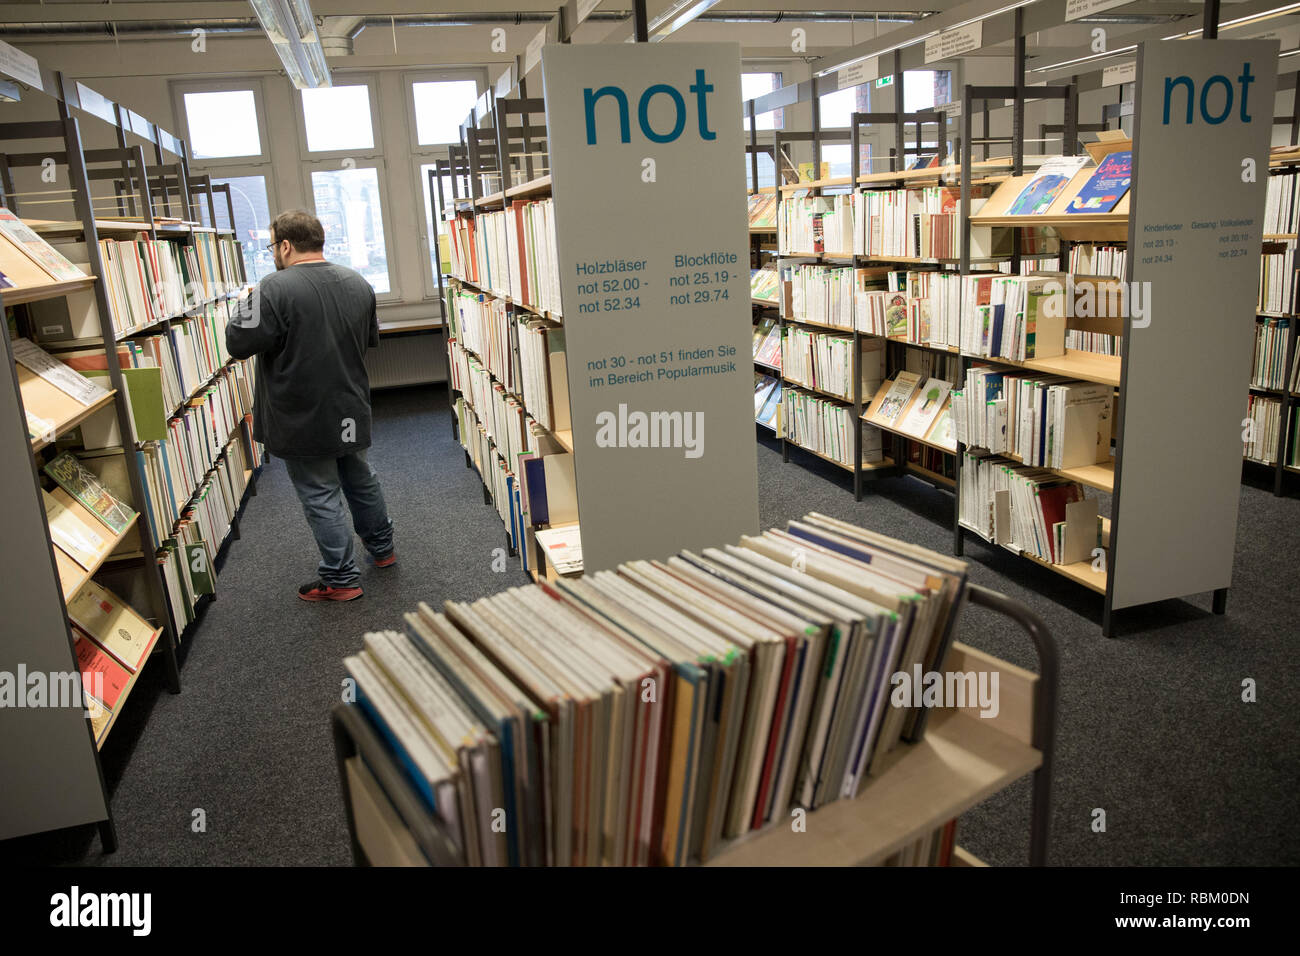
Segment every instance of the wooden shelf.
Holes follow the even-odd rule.
[[[1114,477],[1114,460],[1108,462],[1062,469],[1045,466],[1033,466],[1087,486],[1108,493],[1113,493]],[[1020,456],[1005,452],[994,453],[1023,464],[1024,460]]]
[[[929,441],[898,429],[880,423],[872,419],[865,413],[861,417],[863,423],[900,437],[907,440],[912,441],[948,455],[957,455],[956,447],[950,448]],[[953,479],[944,479],[950,483]]]
[[[774,308],[780,308],[780,303],[776,300],[770,300],[751,297],[751,305],[756,306]]]
[[[55,561],[65,602],[71,599],[107,561],[121,557],[114,553],[129,537],[138,524],[140,516],[136,514],[118,536],[111,536],[110,530],[95,515],[59,487],[50,493],[59,503],[72,512],[86,524],[111,542],[97,561],[87,570],[58,548],[54,547]]]
[[[71,293],[92,288],[96,279],[93,275],[82,278],[41,284],[11,287],[0,291],[6,306],[40,301],[65,296]]]
[[[495,205],[503,205],[505,196],[503,192],[499,191],[478,198],[474,202],[475,208],[483,208]]]
[[[992,542],[979,531],[964,522],[959,522],[962,528],[995,547],[1001,547],[1006,550],[1078,583],[1099,594],[1105,594],[1110,564],[1109,556],[1111,520],[1102,516],[1102,544],[1107,554],[1106,571],[1093,571],[1092,566],[1092,558],[1069,565],[1057,565],[1026,552],[1013,550]]]
[[[574,453],[572,430],[565,430],[553,432],[552,433],[558,443],[570,453]]]
[[[844,260],[851,260],[855,258],[854,254],[849,253],[785,252],[778,252],[779,258],[814,258]]]
[[[967,356],[971,359],[997,365],[1006,365],[1052,375],[1060,375],[1119,388],[1121,379],[1122,357],[1115,355],[1104,355],[1076,350],[1067,350],[1065,355],[1052,358],[1030,360],[1022,362],[1004,358],[986,358],[978,356]]]
[[[812,392],[818,395],[846,405],[853,405],[852,399],[838,394],[829,392],[791,378],[783,376],[781,382],[804,390]]]
[[[781,370],[778,366],[774,366],[763,362],[755,358],[754,363],[763,369],[775,372],[779,377]]]
[[[505,191],[505,196],[510,198],[547,192],[551,191],[552,179],[550,173],[532,180],[510,188]]]
[[[749,230],[750,234],[770,234],[775,235],[778,231],[776,226],[766,227],[768,226],[756,226],[750,225]]]
[[[801,190],[843,187],[851,185],[851,177],[845,176],[782,185],[780,189],[783,194],[789,194]]]
[[[107,394],[89,406],[77,406],[76,411],[67,417],[55,423],[54,433],[53,437],[56,438],[79,425],[92,415],[113,403],[117,394],[116,389],[109,389]],[[34,438],[30,440],[33,453],[39,451],[52,443],[43,438]],[[20,366],[20,381],[25,373],[35,378],[39,378],[24,367]],[[76,405],[76,401],[68,397],[68,405]]]
[[[852,473],[853,467],[800,444],[789,437],[785,435],[784,440],[793,446],[805,452]],[[879,462],[864,462],[861,467],[862,472],[894,467],[895,463],[889,457],[885,457]]]
[[[864,778],[864,786],[857,799],[832,802],[809,813],[807,833],[793,832],[787,819],[779,819],[766,828],[739,838],[708,862],[709,866],[842,866],[878,863],[913,841],[934,830],[1039,767],[1043,757],[1036,749],[993,727],[991,721],[943,710],[932,715],[921,742],[898,745],[885,759],[885,766],[878,776]]]
[[[803,319],[794,318],[789,316],[784,316],[781,320],[785,323],[790,323],[845,333],[851,335],[855,330],[851,327],[835,326],[823,323],[815,322]]]

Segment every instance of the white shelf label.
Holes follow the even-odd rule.
[[[1066,23],[1072,21],[1120,6],[1126,5],[1133,0],[1067,0],[1065,18]]]
[[[547,40],[547,30],[544,26],[539,32],[528,44],[526,48],[522,73],[527,74],[540,61],[542,48]]]
[[[880,74],[879,67],[879,58],[873,57],[839,70],[837,76],[837,89],[843,89],[860,85],[869,82],[878,78]]]
[[[982,47],[982,21],[977,23],[941,33],[940,35],[927,40],[925,44],[925,64],[962,55]]]
[[[1137,65],[1135,60],[1127,63],[1119,64],[1104,68],[1102,82],[1102,88],[1135,82]]]
[[[39,66],[37,60],[33,57],[0,40],[0,72],[39,90],[43,90]]]

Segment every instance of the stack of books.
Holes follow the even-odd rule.
[[[989,452],[971,451],[965,453],[961,472],[960,507],[962,524],[990,542],[1054,565],[1067,565],[1093,559],[1095,549],[1103,546],[1097,499],[1086,497],[1084,488],[1078,483]]]
[[[779,206],[778,245],[783,254],[820,254],[848,256],[853,254],[853,197],[849,195],[786,198]]]
[[[788,826],[791,805],[812,809],[857,795],[891,749],[924,736],[927,710],[892,694],[891,674],[940,670],[958,625],[967,583],[966,564],[822,515],[814,514],[733,546],[681,553],[662,561],[633,561],[586,577],[518,588],[472,602],[448,601],[440,610],[423,603],[403,617],[403,630],[367,633],[360,651],[344,661],[357,704],[381,733],[399,766],[466,862],[472,865],[679,865],[712,859],[732,839],[766,826]]]
[[[1032,373],[1012,373],[981,366],[968,370],[963,388],[953,393],[954,422],[957,440],[970,447],[1013,455],[1033,466],[1064,469],[1111,462],[1110,448],[1113,419],[1113,386],[1073,380],[1063,376],[1039,376]]]
[[[544,199],[528,202],[514,202],[505,214],[511,246],[509,259],[510,279],[510,295],[516,303],[528,306],[534,310],[558,316],[562,314],[560,299],[560,281],[556,240],[553,199]]]

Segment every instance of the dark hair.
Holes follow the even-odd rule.
[[[307,212],[299,209],[280,213],[271,224],[273,239],[277,243],[288,239],[298,253],[322,251],[324,244],[324,231],[319,219]]]

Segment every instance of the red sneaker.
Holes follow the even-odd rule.
[[[301,600],[314,602],[325,601],[350,601],[363,596],[363,590],[360,586],[339,588],[329,587],[318,581],[313,581],[300,587],[297,592]]]
[[[387,568],[396,564],[396,558],[395,551],[393,551],[383,558],[376,558],[372,559],[374,566],[378,568]]]

